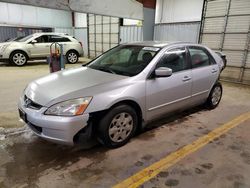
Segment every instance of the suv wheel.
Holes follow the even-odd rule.
[[[209,109],[213,109],[217,107],[219,105],[222,95],[222,87],[221,82],[220,84],[219,82],[215,84],[212,89],[206,102],[206,104]]]
[[[21,51],[15,51],[17,52],[13,52],[10,56],[10,60],[11,64],[18,66],[22,66],[26,64],[28,59],[27,55],[23,52]]]
[[[115,148],[120,147],[126,144],[133,135],[135,134],[138,122],[138,118],[136,113],[134,109],[131,107],[127,105],[120,105],[111,109],[100,121],[98,126],[97,131],[98,140],[105,146],[111,148]]]
[[[68,63],[73,64],[77,63],[78,62],[79,54],[78,56],[77,52],[73,51],[69,51],[69,53],[68,51],[66,55],[67,61]]]

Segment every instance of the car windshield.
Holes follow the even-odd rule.
[[[150,62],[159,51],[161,49],[157,47],[140,46],[136,45],[122,45],[117,47],[116,47],[105,53],[88,65],[88,67],[94,69],[111,73],[116,74],[128,76],[134,76],[141,72]]]
[[[25,37],[20,36],[22,37],[18,37],[7,39],[6,42],[17,41],[18,41],[23,38]]]
[[[20,42],[24,42],[28,40],[33,37],[33,35],[29,35],[27,36],[22,38],[18,40],[14,40]]]

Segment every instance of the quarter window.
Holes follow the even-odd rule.
[[[156,68],[162,67],[166,67],[172,69],[172,73],[177,72],[188,69],[188,65],[186,59],[186,53],[185,48],[178,48],[170,50],[161,58],[161,59],[159,63],[158,63]]]
[[[201,49],[201,48],[189,47],[189,51],[191,59],[192,67],[192,68],[196,68],[200,67],[209,66],[210,64],[210,59],[209,55],[204,51],[206,50]]]

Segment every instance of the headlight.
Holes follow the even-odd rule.
[[[5,50],[9,45],[10,44],[6,44],[1,46],[0,47],[0,51],[4,52]]]
[[[83,113],[86,109],[92,98],[93,97],[86,97],[82,98],[74,99],[58,103],[50,107],[46,110],[45,115],[65,116],[75,116],[83,114]]]

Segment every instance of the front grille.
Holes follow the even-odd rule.
[[[27,108],[35,109],[36,110],[40,110],[42,107],[43,106],[34,102],[25,95],[24,98],[24,106]]]

